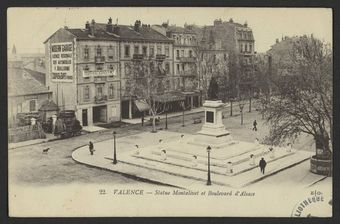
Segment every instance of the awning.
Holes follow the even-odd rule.
[[[181,92],[184,96],[196,96],[200,95],[200,93],[195,91],[188,91],[184,92],[185,91]]]
[[[171,102],[180,101],[185,100],[185,98],[183,94],[179,92],[170,92],[160,95],[155,96],[155,100],[158,102],[164,103]]]
[[[147,111],[150,109],[149,105],[147,104],[145,100],[135,100],[135,104],[138,109],[140,112]]]

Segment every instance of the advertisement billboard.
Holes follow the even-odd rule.
[[[51,71],[51,77],[52,81],[59,82],[72,82],[73,80],[73,43],[71,42],[64,42],[62,43],[52,43],[51,46],[51,60],[52,64]]]

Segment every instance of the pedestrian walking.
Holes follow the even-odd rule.
[[[253,129],[251,130],[256,131],[257,131],[257,122],[258,121],[254,120],[253,125]]]
[[[95,150],[94,151],[94,146],[92,142],[90,140],[89,145],[89,150],[91,154],[92,156],[93,154]]]
[[[262,157],[259,163],[260,170],[262,173],[263,175],[265,172],[265,168],[267,163],[266,162],[263,157]]]
[[[167,157],[166,150],[162,150],[161,153],[161,160],[165,161],[166,159],[167,161]]]
[[[254,154],[251,154],[250,157],[250,164],[251,166],[255,165],[255,158]]]
[[[197,167],[198,163],[197,160],[197,156],[195,155],[193,155],[192,166],[193,167]]]
[[[286,152],[291,152],[292,150],[292,144],[291,143],[287,143]]]
[[[275,158],[275,152],[273,147],[272,145],[269,149],[270,154],[270,158]]]
[[[229,174],[233,173],[233,166],[232,162],[229,161],[227,164],[227,166],[226,173]]]

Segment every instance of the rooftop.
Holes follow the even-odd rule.
[[[150,26],[142,25],[139,26],[138,30],[134,30],[134,26],[122,25],[112,25],[114,29],[118,27],[119,31],[115,32],[110,32],[106,31],[107,24],[103,23],[95,23],[95,34],[93,37],[89,29],[78,29],[80,28],[72,29],[66,28],[67,32],[68,31],[80,39],[102,39],[117,40],[124,39],[143,41],[168,42],[172,42],[173,41],[151,28]]]
[[[44,93],[48,93],[50,92],[46,86],[45,86],[40,82],[34,78],[33,78],[31,74],[25,70],[21,68],[9,68],[8,71],[8,96],[14,96],[31,95]]]

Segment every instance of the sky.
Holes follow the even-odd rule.
[[[43,42],[56,31],[60,28],[66,25],[70,28],[84,28],[86,22],[95,19],[96,22],[107,23],[110,16],[115,24],[117,18],[119,24],[127,25],[134,24],[135,20],[139,19],[144,24],[161,24],[167,21],[171,24],[175,24],[182,27],[186,21],[187,24],[206,25],[212,25],[214,20],[220,18],[224,21],[228,21],[231,17],[235,22],[242,23],[247,22],[248,26],[252,28],[255,40],[255,51],[260,52],[266,52],[274,44],[276,39],[283,36],[308,35],[312,34],[316,37],[327,42],[332,43],[332,10],[324,8],[220,8],[179,8],[173,7],[169,8],[149,7],[121,7],[99,8],[92,7],[90,8],[9,8],[7,12],[8,24],[7,30],[8,40],[8,48],[11,49],[15,43],[18,53],[44,53],[44,47]]]

